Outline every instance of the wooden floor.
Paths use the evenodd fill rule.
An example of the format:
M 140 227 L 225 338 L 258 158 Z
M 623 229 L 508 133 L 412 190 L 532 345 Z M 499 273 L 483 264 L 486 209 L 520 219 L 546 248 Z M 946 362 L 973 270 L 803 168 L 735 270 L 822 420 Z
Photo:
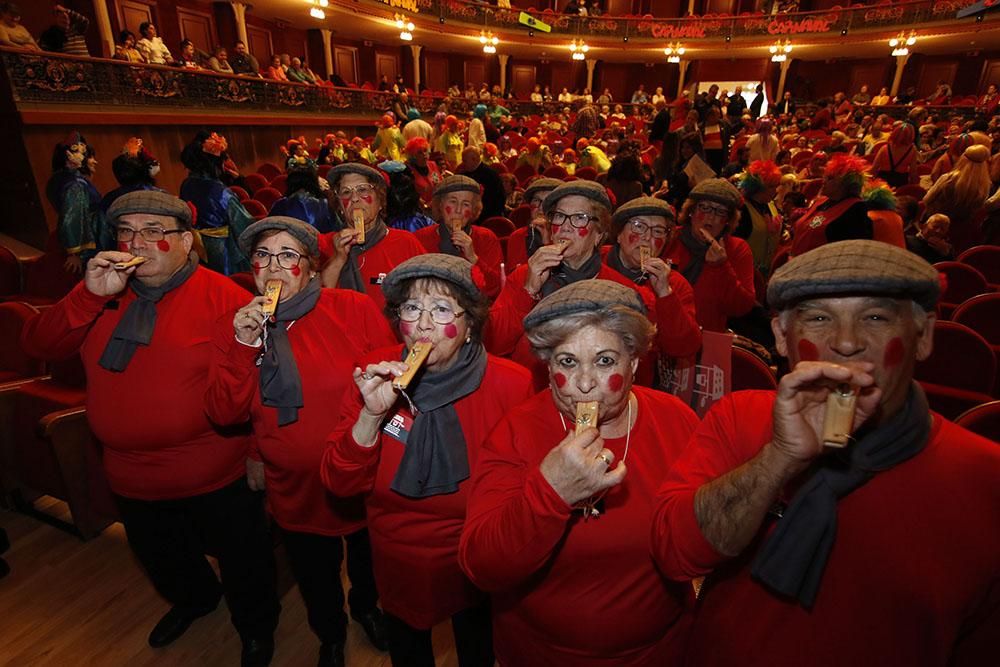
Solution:
M 13 546 L 4 556 L 13 571 L 0 582 L 0 666 L 111 667 L 239 665 L 241 646 L 223 601 L 215 612 L 197 621 L 183 637 L 164 649 L 151 649 L 147 643 L 147 634 L 168 608 L 149 583 L 127 545 L 121 524 L 114 524 L 98 537 L 84 542 L 66 532 L 26 516 L 0 508 L 0 526 L 6 529 Z M 290 576 L 280 546 L 277 550 L 282 611 L 276 637 L 275 667 L 310 666 L 316 663 L 319 642 L 308 627 L 304 605 Z M 389 656 L 372 648 L 358 624 L 351 623 L 346 652 L 349 667 L 390 667 Z M 434 644 L 438 665 L 457 666 L 449 623 L 441 625 L 434 630 Z M 66 516 L 65 504 L 44 498 L 35 505 L 50 514 Z

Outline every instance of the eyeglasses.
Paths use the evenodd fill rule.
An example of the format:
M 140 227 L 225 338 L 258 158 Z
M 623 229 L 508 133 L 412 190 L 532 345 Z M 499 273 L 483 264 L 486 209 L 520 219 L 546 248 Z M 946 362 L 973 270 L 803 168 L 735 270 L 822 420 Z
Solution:
M 644 235 L 648 232 L 653 238 L 660 239 L 664 239 L 668 237 L 670 233 L 670 229 L 666 227 L 652 226 L 639 220 L 631 220 L 629 223 L 633 230 L 640 235 Z
M 721 206 L 714 206 L 708 203 L 703 202 L 699 202 L 696 207 L 697 211 L 703 214 L 710 215 L 721 218 L 730 216 L 730 212 L 728 208 Z
M 445 325 L 453 323 L 457 317 L 464 315 L 466 311 L 453 311 L 449 306 L 435 305 L 430 308 L 426 308 L 414 303 L 404 303 L 398 307 L 397 311 L 401 321 L 410 323 L 418 321 L 424 312 L 428 312 L 433 322 L 439 325 Z
M 353 199 L 354 195 L 357 195 L 362 197 L 372 195 L 376 188 L 370 184 L 361 184 L 353 187 L 343 187 L 338 189 L 338 196 L 345 199 Z
M 575 213 L 569 214 L 559 211 L 554 211 L 549 216 L 549 220 L 552 226 L 560 227 L 568 222 L 574 229 L 584 229 L 593 221 L 598 217 L 584 213 Z
M 258 249 L 253 252 L 253 259 L 255 264 L 259 263 L 260 269 L 265 269 L 269 267 L 273 258 L 275 258 L 279 267 L 283 269 L 290 270 L 297 267 L 303 256 L 293 251 L 284 251 L 277 253 L 271 253 L 265 250 Z
M 152 243 L 164 240 L 167 234 L 182 233 L 187 230 L 178 229 L 166 230 L 159 228 L 144 228 L 140 230 L 136 230 L 129 227 L 122 226 L 115 229 L 115 237 L 118 242 L 128 243 L 132 241 L 137 233 L 144 241 Z

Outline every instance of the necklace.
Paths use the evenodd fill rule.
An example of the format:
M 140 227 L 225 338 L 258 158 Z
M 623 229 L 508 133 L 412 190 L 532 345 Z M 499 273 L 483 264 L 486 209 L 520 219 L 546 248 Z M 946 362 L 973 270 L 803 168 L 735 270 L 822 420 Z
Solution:
M 597 494 L 577 503 L 573 507 L 574 510 L 581 510 L 585 522 L 592 518 L 597 518 L 601 516 L 602 511 L 600 506 L 609 489 L 606 489 Z M 632 403 L 633 395 L 630 391 L 627 407 L 627 427 L 625 448 L 620 462 L 625 463 L 629 452 L 630 439 L 631 431 L 634 425 L 632 419 Z M 560 411 L 559 414 L 560 420 L 565 431 L 569 432 L 564 417 Z

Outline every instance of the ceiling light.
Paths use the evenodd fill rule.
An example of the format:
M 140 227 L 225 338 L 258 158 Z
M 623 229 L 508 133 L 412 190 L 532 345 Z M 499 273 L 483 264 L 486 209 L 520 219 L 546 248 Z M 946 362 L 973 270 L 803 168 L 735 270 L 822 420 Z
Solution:
M 783 41 L 779 40 L 770 46 L 768 50 L 772 54 L 771 59 L 772 62 L 786 62 L 788 54 L 792 53 L 793 47 L 789 40 Z
M 310 9 L 310 16 L 316 19 L 322 20 L 325 19 L 325 12 L 319 7 L 315 6 Z

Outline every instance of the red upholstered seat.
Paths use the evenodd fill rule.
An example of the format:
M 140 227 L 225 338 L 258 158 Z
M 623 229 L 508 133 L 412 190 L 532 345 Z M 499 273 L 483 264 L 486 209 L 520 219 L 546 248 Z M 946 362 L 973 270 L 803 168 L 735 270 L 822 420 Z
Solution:
M 960 304 L 955 310 L 952 316 L 954 322 L 967 326 L 983 337 L 991 347 L 997 360 L 998 368 L 1000 368 L 1000 294 L 996 293 L 977 295 Z M 1000 395 L 1000 386 L 995 386 L 993 392 L 995 396 Z
M 953 420 L 966 411 L 973 407 L 992 400 L 992 397 L 988 394 L 949 387 L 921 380 L 919 382 L 927 397 L 930 408 L 949 419 Z
M 279 174 L 270 181 L 270 187 L 275 189 L 284 194 L 286 188 L 287 178 L 288 178 L 287 174 Z
M 1000 401 L 992 401 L 967 410 L 954 421 L 961 426 L 977 434 L 990 439 L 1000 444 Z
M 946 276 L 947 286 L 940 298 L 939 306 L 942 317 L 948 319 L 958 305 L 974 296 L 992 291 L 982 273 L 970 266 L 959 262 L 947 261 L 938 263 L 933 266 Z
M 988 245 L 979 245 L 968 249 L 960 254 L 957 260 L 978 270 L 986 279 L 989 284 L 1000 285 L 1000 246 Z
M 251 198 L 249 194 L 243 187 L 233 185 L 229 189 L 237 195 L 240 201 L 243 202 Z
M 918 200 L 922 200 L 926 193 L 926 191 L 922 186 L 915 184 L 907 184 L 895 189 L 895 194 L 898 196 L 910 196 Z
M 527 226 L 530 222 L 531 216 L 531 208 L 529 204 L 522 204 L 511 212 L 510 219 L 516 229 Z
M 519 184 L 523 187 L 527 184 L 530 179 L 537 175 L 537 172 L 535 168 L 528 164 L 522 164 L 514 169 L 513 173 Z
M 44 364 L 39 361 L 28 356 L 23 350 L 20 344 L 20 336 L 25 323 L 38 313 L 38 309 L 31 305 L 21 302 L 0 303 L 0 381 L 7 382 L 14 380 L 23 380 L 40 376 L 44 374 Z
M 596 169 L 588 166 L 588 167 L 579 168 L 575 170 L 575 176 L 579 179 L 595 181 L 597 180 L 598 173 Z
M 21 265 L 15 254 L 7 247 L 0 245 L 0 298 L 10 297 L 18 294 L 21 290 Z
M 256 173 L 252 174 L 249 174 L 244 177 L 244 181 L 249 189 L 254 194 L 259 190 L 268 186 L 270 180 L 261 175 Z
M 777 380 L 774 373 L 764 360 L 752 352 L 740 347 L 732 346 L 731 387 L 732 391 L 759 389 L 764 390 L 777 390 Z
M 791 158 L 791 164 L 798 170 L 802 169 L 812 158 L 814 154 L 812 150 L 803 150 L 796 153 Z
M 282 169 L 276 165 L 270 162 L 265 162 L 258 166 L 256 172 L 265 178 L 269 182 L 282 173 Z
M 244 207 L 254 218 L 259 219 L 267 216 L 269 209 L 260 202 L 254 199 L 250 199 L 242 203 Z
M 320 178 L 326 178 L 327 175 L 332 168 L 332 165 L 327 164 L 323 164 L 318 167 L 317 173 Z
M 543 176 L 545 177 L 561 179 L 565 178 L 568 174 L 567 170 L 563 166 L 559 165 L 552 165 L 543 172 Z
M 511 220 L 503 216 L 492 216 L 480 222 L 479 225 L 493 231 L 498 238 L 506 238 L 514 231 L 515 227 Z
M 254 200 L 258 201 L 268 212 L 275 202 L 283 196 L 282 192 L 272 187 L 266 187 L 254 193 Z
M 934 335 L 934 348 L 930 358 L 916 364 L 915 376 L 918 380 L 956 389 L 988 395 L 993 389 L 997 362 L 989 343 L 980 335 L 965 325 L 948 321 L 939 321 L 935 324 Z
M 801 191 L 807 201 L 811 201 L 819 194 L 822 187 L 822 181 L 818 179 L 814 179 L 806 182 Z

